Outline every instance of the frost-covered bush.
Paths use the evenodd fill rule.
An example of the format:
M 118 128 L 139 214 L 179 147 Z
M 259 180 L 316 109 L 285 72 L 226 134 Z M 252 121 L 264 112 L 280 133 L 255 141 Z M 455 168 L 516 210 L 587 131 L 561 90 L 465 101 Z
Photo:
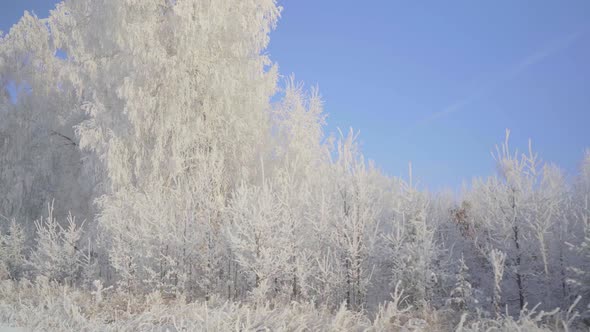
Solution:
M 583 324 L 574 322 L 578 316 L 578 312 L 572 310 L 580 300 L 577 298 L 567 311 L 560 311 L 558 307 L 548 312 L 542 310 L 538 311 L 538 305 L 528 310 L 526 303 L 523 309 L 516 318 L 509 315 L 503 315 L 493 319 L 478 316 L 474 317 L 469 320 L 467 314 L 463 314 L 459 323 L 456 327 L 455 331 L 459 332 L 480 331 L 539 331 L 580 331 L 584 330 Z
M 449 299 L 447 301 L 448 304 L 455 306 L 461 311 L 469 310 L 473 310 L 473 302 L 474 302 L 472 285 L 469 281 L 469 269 L 465 263 L 465 259 L 461 258 L 458 263 L 459 265 L 459 269 L 456 276 L 456 281 L 452 290 L 451 290 Z
M 525 308 L 518 318 L 504 316 L 494 319 L 464 313 L 456 326 L 440 319 L 444 314 L 436 311 L 416 311 L 406 303 L 401 289 L 397 288 L 389 301 L 382 304 L 373 319 L 361 312 L 348 310 L 344 302 L 336 311 L 308 303 L 293 303 L 275 307 L 265 304 L 243 304 L 213 298 L 208 302 L 186 303 L 186 298 L 164 298 L 157 292 L 138 297 L 112 292 L 106 292 L 102 301 L 97 303 L 89 293 L 39 277 L 33 282 L 26 280 L 18 281 L 5 280 L 0 282 L 0 320 L 5 324 L 34 330 L 53 331 L 263 331 L 475 331 L 487 330 L 496 331 L 574 331 L 583 327 L 574 323 L 576 314 L 572 310 L 544 312 Z
M 31 264 L 36 274 L 47 278 L 52 281 L 71 283 L 80 279 L 81 272 L 84 255 L 80 241 L 82 234 L 82 230 L 81 226 L 77 224 L 75 218 L 70 214 L 64 227 L 53 217 L 53 205 L 49 205 L 47 217 L 35 221 L 37 231 L 35 247 L 31 254 Z
M 0 279 L 9 278 L 15 280 L 19 279 L 22 275 L 26 268 L 26 258 L 25 253 L 27 248 L 26 245 L 26 235 L 22 226 L 13 219 L 8 223 L 0 224 Z

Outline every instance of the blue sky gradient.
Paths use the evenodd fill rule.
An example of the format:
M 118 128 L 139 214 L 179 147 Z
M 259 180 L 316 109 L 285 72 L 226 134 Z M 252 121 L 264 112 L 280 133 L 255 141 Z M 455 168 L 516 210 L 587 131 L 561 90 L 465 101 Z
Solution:
M 425 186 L 433 190 L 445 188 L 458 189 L 462 181 L 494 173 L 494 165 L 490 152 L 496 143 L 502 142 L 505 128 L 512 128 L 512 146 L 526 148 L 529 136 L 543 160 L 555 162 L 570 174 L 574 174 L 586 148 L 590 145 L 590 2 L 585 0 L 557 1 L 447 1 L 413 2 L 370 0 L 361 2 L 296 0 L 280 1 L 284 9 L 278 27 L 272 34 L 268 52 L 286 78 L 292 73 L 308 86 L 317 84 L 325 101 L 329 133 L 350 126 L 361 131 L 360 139 L 364 153 L 389 175 L 407 175 L 407 162 L 412 161 L 415 176 Z M 46 17 L 56 0 L 20 0 L 0 2 L 0 30 L 8 31 L 25 10 L 32 10 L 40 17 Z

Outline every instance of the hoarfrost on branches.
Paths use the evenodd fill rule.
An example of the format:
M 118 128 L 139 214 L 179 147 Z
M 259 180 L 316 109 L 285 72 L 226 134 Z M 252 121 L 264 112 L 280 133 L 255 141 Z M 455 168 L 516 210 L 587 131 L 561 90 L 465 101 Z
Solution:
M 409 168 L 408 178 L 388 177 L 362 155 L 356 130 L 327 135 L 324 131 L 326 117 L 318 88 L 307 89 L 292 76 L 284 81 L 265 50 L 281 11 L 275 0 L 64 0 L 44 20 L 27 13 L 0 41 L 0 323 L 42 330 L 135 330 L 140 329 L 237 330 L 565 330 L 582 329 L 590 300 L 590 152 L 586 152 L 579 174 L 571 182 L 557 166 L 542 162 L 530 143 L 523 154 L 509 145 L 509 133 L 492 154 L 498 173 L 473 182 L 460 197 L 423 191 Z

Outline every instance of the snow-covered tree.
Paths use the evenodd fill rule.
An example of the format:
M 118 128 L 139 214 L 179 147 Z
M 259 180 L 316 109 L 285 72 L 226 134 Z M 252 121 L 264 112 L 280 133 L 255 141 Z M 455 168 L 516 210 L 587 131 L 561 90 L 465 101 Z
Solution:
M 427 304 L 432 298 L 434 290 L 440 276 L 435 264 L 442 248 L 438 247 L 435 238 L 435 229 L 432 216 L 429 209 L 430 200 L 427 194 L 418 191 L 413 182 L 411 164 L 410 167 L 410 178 L 408 182 L 399 180 L 395 185 L 391 206 L 393 214 L 388 221 L 387 230 L 383 236 L 385 249 L 384 253 L 385 263 L 390 269 L 389 276 L 389 285 L 391 290 L 401 280 L 401 286 L 414 303 L 421 307 Z
M 80 276 L 84 254 L 80 241 L 82 234 L 82 228 L 77 225 L 75 218 L 71 214 L 68 216 L 66 226 L 61 226 L 55 218 L 53 214 L 53 204 L 48 205 L 48 213 L 45 218 L 41 218 L 35 222 L 37 230 L 37 241 L 35 248 L 31 255 L 31 263 L 37 274 L 46 277 L 50 280 L 59 282 L 72 283 L 78 280 Z
M 345 284 L 340 286 L 345 293 L 345 300 L 349 307 L 355 309 L 361 308 L 364 304 L 366 293 L 374 267 L 370 257 L 378 238 L 379 222 L 381 218 L 382 206 L 378 182 L 380 178 L 378 173 L 371 163 L 366 164 L 364 158 L 358 151 L 358 147 L 355 141 L 357 135 L 351 130 L 346 138 L 342 135 L 337 147 L 337 156 L 332 169 L 333 175 L 332 200 L 334 216 L 328 229 L 330 233 L 329 240 L 333 249 L 333 253 L 340 257 L 339 265 L 345 277 Z
M 73 88 L 71 76 L 71 67 L 62 59 L 56 56 L 58 49 L 53 35 L 46 22 L 26 12 L 21 19 L 6 36 L 0 37 L 0 107 L 0 213 L 4 216 L 22 221 L 29 231 L 33 231 L 32 222 L 27 224 L 40 214 L 47 203 L 54 199 L 68 203 L 66 210 L 55 211 L 61 216 L 65 216 L 68 209 L 78 213 L 89 213 L 90 191 L 92 184 L 91 177 L 83 177 L 81 155 L 78 148 L 79 142 L 74 133 L 74 126 L 82 120 L 85 115 L 77 107 L 79 99 Z
M 575 223 L 571 229 L 577 234 L 567 242 L 569 248 L 575 255 L 568 268 L 571 274 L 566 282 L 575 289 L 576 293 L 583 296 L 583 303 L 590 303 L 590 201 L 590 150 L 587 150 L 584 157 L 580 170 L 580 174 L 576 180 L 574 190 L 574 201 L 572 218 Z
M 271 185 L 266 181 L 261 188 L 249 188 L 244 185 L 238 188 L 230 206 L 232 213 L 230 231 L 232 250 L 247 279 L 249 289 L 253 289 L 259 300 L 264 300 L 272 294 L 276 297 L 284 293 L 284 287 L 290 284 L 289 271 L 287 263 L 290 258 L 288 238 L 290 229 L 286 219 L 281 217 L 279 202 Z
M 465 263 L 463 256 L 459 261 L 459 269 L 457 273 L 456 281 L 454 287 L 450 293 L 450 298 L 448 299 L 448 303 L 457 307 L 462 311 L 473 309 L 469 307 L 473 304 L 473 295 L 472 286 L 468 279 L 469 277 L 469 269 Z
M 316 271 L 314 263 L 322 253 L 321 237 L 327 235 L 324 231 L 312 233 L 309 229 L 319 229 L 325 226 L 321 213 L 323 206 L 314 198 L 321 194 L 327 184 L 326 176 L 329 171 L 329 142 L 325 139 L 323 129 L 326 116 L 323 112 L 322 100 L 316 87 L 307 92 L 303 91 L 303 83 L 296 83 L 292 75 L 284 87 L 282 99 L 275 105 L 273 112 L 274 142 L 271 160 L 274 166 L 271 170 L 277 198 L 280 203 L 281 217 L 288 229 L 286 236 L 288 255 L 287 267 L 291 286 L 290 297 L 294 300 L 309 300 L 317 297 L 313 280 Z
M 22 275 L 26 268 L 26 235 L 24 229 L 20 223 L 17 223 L 15 219 L 13 219 L 8 222 L 2 222 L 0 225 L 0 279 L 8 278 L 18 280 Z
M 562 175 L 559 169 L 552 165 L 541 165 L 537 154 L 533 152 L 530 141 L 528 153 L 520 154 L 511 150 L 508 143 L 509 131 L 507 131 L 505 142 L 497 149 L 494 155 L 499 171 L 499 176 L 489 178 L 485 181 L 480 179 L 474 181 L 472 190 L 467 193 L 465 200 L 469 206 L 462 223 L 463 232 L 473 243 L 476 249 L 483 258 L 492 249 L 503 250 L 507 255 L 506 282 L 512 281 L 503 289 L 510 289 L 514 286 L 519 311 L 523 308 L 526 302 L 544 302 L 547 307 L 563 304 L 567 295 L 562 287 L 565 270 L 563 250 L 564 243 L 567 239 L 570 222 L 567 217 L 568 192 Z M 545 297 L 535 292 L 529 292 L 528 288 L 547 287 L 553 285 L 551 289 L 562 289 Z
M 143 283 L 147 274 L 158 274 L 176 287 L 181 278 L 176 270 L 189 274 L 189 256 L 179 243 L 189 243 L 197 247 L 205 244 L 200 241 L 219 242 L 211 235 L 194 239 L 194 230 L 206 224 L 221 225 L 221 209 L 226 203 L 235 184 L 255 178 L 260 154 L 269 138 L 269 98 L 274 93 L 277 74 L 266 55 L 260 54 L 268 42 L 268 34 L 279 14 L 279 9 L 273 0 L 263 1 L 165 1 L 157 0 L 141 1 L 67 1 L 58 4 L 48 22 L 55 43 L 67 56 L 67 61 L 76 69 L 73 73 L 76 91 L 81 97 L 80 107 L 89 117 L 77 126 L 80 143 L 98 178 L 102 179 L 101 186 L 95 190 L 101 211 L 98 219 L 101 227 L 110 237 L 112 262 L 121 275 Z M 146 211 L 160 210 L 162 218 L 152 222 L 167 224 L 148 227 L 149 219 L 143 219 Z M 140 242 L 147 252 L 162 252 L 151 257 L 136 257 L 135 251 Z M 213 211 L 200 203 L 212 200 L 219 203 Z M 176 252 L 172 260 L 166 259 L 172 251 Z M 186 199 L 184 195 L 204 195 Z M 196 180 L 198 186 L 190 188 Z

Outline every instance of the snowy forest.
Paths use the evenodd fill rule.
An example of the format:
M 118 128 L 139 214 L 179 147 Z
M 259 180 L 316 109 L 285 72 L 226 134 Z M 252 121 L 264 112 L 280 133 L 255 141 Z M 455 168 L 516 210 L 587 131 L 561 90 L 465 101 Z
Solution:
M 500 134 L 489 161 L 498 170 L 487 178 L 475 178 L 459 195 L 423 190 L 413 179 L 411 166 L 402 178 L 387 176 L 360 151 L 357 130 L 326 133 L 320 92 L 282 74 L 264 51 L 282 10 L 275 0 L 64 0 L 45 19 L 26 13 L 0 40 L 0 325 L 47 331 L 573 331 L 590 329 L 590 149 L 581 157 L 578 174 L 564 174 L 557 165 L 541 161 L 532 144 L 518 150 L 510 145 L 510 130 Z

